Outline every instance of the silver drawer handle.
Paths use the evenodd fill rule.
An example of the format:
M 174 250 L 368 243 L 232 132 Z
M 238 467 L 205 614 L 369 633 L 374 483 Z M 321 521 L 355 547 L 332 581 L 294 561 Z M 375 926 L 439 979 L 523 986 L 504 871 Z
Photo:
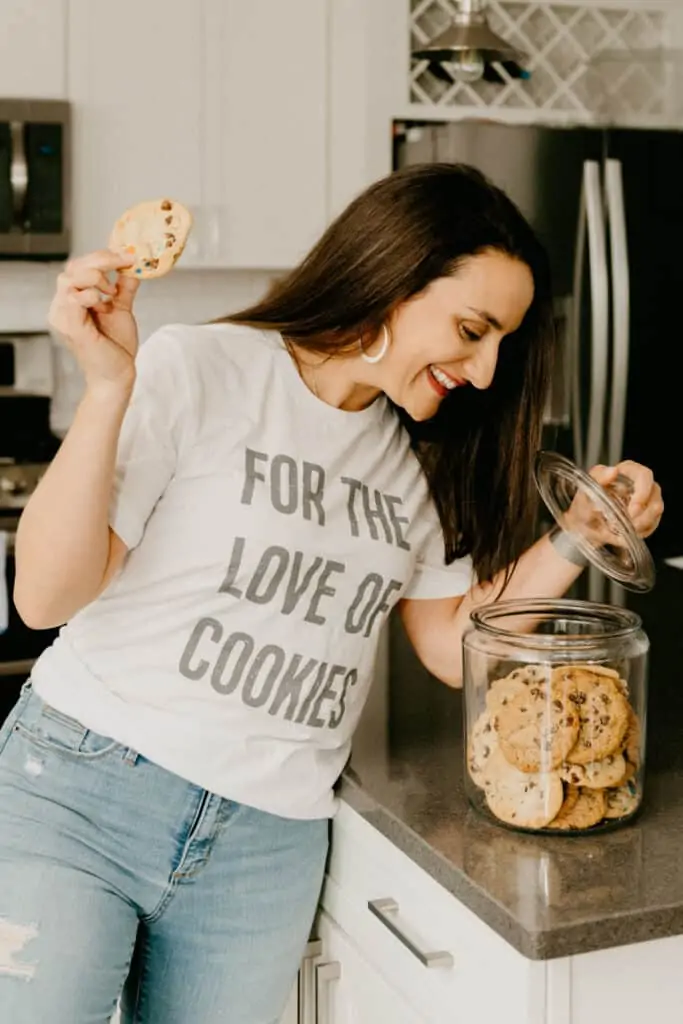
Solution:
M 339 980 L 341 976 L 341 966 L 339 962 L 329 962 L 320 964 L 315 967 L 316 983 L 316 1024 L 330 1024 L 329 1003 L 329 984 L 334 981 Z
M 393 898 L 382 898 L 368 902 L 368 908 L 397 939 L 426 967 L 453 967 L 454 963 L 453 955 L 447 951 L 424 952 L 408 937 L 401 931 L 395 919 L 398 914 L 399 908 L 398 904 Z
M 323 948 L 321 940 L 311 939 L 305 949 L 298 977 L 298 1007 L 297 1024 L 316 1024 L 315 1015 L 315 1002 L 316 996 L 315 977 L 315 960 L 322 955 Z

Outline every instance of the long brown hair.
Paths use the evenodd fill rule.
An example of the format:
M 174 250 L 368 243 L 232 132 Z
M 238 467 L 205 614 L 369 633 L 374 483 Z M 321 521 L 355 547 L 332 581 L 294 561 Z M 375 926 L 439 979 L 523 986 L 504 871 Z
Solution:
M 542 419 L 554 342 L 548 258 L 526 220 L 506 195 L 472 167 L 453 164 L 431 164 L 403 169 L 377 182 L 356 198 L 328 229 L 301 264 L 276 283 L 267 296 L 249 308 L 219 320 L 278 331 L 304 348 L 332 356 L 356 351 L 359 337 L 369 345 L 397 306 L 422 292 L 432 281 L 455 272 L 469 256 L 497 250 L 523 262 L 531 269 L 535 285 L 534 299 L 519 330 L 502 345 L 493 382 L 485 392 L 465 387 L 442 402 L 435 418 L 420 424 L 401 409 L 397 409 L 424 469 L 443 528 L 446 562 L 470 552 L 480 581 L 490 580 L 497 571 L 512 566 L 533 537 L 537 505 L 532 473 L 533 456 L 540 443 Z

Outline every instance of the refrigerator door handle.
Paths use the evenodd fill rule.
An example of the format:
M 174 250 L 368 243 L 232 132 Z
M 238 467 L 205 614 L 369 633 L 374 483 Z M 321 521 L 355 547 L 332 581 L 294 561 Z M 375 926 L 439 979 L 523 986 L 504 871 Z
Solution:
M 630 278 L 622 167 L 621 161 L 609 158 L 605 165 L 605 184 L 610 243 L 612 287 L 612 381 L 607 446 L 609 465 L 615 465 L 622 461 L 625 427 L 629 364 L 630 334 Z M 625 591 L 615 583 L 610 583 L 610 602 L 617 605 L 625 603 Z
M 584 468 L 589 469 L 600 461 L 605 449 L 604 438 L 609 355 L 609 277 L 606 246 L 605 219 L 601 182 L 601 165 L 595 161 L 586 161 L 584 165 L 583 184 L 585 193 L 591 301 L 591 347 L 590 392 L 588 414 L 587 436 L 583 460 Z M 604 602 L 606 598 L 606 580 L 597 569 L 591 566 L 588 571 L 588 596 L 591 601 Z
M 585 461 L 585 468 L 589 469 L 601 460 L 604 449 L 604 434 L 609 354 L 609 282 L 605 230 L 605 218 L 602 198 L 600 164 L 595 161 L 585 161 L 584 166 L 584 180 L 586 200 L 590 281 L 591 285 L 591 356 L 590 393 Z
M 608 442 L 608 457 L 611 465 L 617 464 L 623 458 L 623 454 L 629 362 L 630 282 L 625 210 L 623 191 L 622 166 L 620 160 L 608 159 L 605 168 L 605 179 L 611 254 L 612 286 L 612 317 L 613 329 L 612 352 L 612 379 Z
M 583 413 L 581 394 L 581 317 L 583 302 L 583 282 L 585 263 L 586 235 L 587 222 L 585 178 L 581 185 L 575 248 L 572 294 L 573 298 L 568 341 L 570 369 L 570 410 L 572 430 L 574 458 L 580 464 L 584 463 L 584 446 Z

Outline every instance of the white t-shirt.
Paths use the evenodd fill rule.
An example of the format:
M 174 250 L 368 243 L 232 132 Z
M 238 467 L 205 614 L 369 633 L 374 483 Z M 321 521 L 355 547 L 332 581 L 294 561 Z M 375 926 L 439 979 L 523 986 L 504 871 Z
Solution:
M 137 383 L 121 434 L 111 525 L 130 550 L 122 569 L 103 594 L 74 617 L 38 661 L 32 675 L 36 692 L 60 711 L 136 750 L 149 760 L 212 792 L 293 819 L 323 817 L 334 813 L 333 786 L 349 755 L 351 737 L 371 683 L 380 628 L 399 597 L 434 598 L 465 593 L 473 581 L 469 558 L 445 567 L 442 531 L 421 470 L 395 412 L 383 396 L 359 413 L 340 410 L 318 400 L 301 380 L 278 334 L 230 325 L 170 326 L 154 334 L 139 350 Z

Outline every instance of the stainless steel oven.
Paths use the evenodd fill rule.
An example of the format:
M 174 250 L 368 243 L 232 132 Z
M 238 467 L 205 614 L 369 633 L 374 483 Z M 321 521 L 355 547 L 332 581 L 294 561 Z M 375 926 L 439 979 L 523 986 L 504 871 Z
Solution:
M 17 699 L 22 685 L 29 675 L 34 662 L 42 651 L 51 643 L 58 633 L 58 629 L 40 630 L 31 630 L 21 620 L 12 600 L 15 573 L 14 552 L 14 544 L 19 516 L 16 512 L 0 513 L 0 532 L 4 532 L 7 553 L 6 564 L 6 584 L 8 588 L 9 604 L 8 628 L 0 635 L 0 723 L 4 720 Z
M 0 334 L 0 527 L 6 553 L 4 578 L 0 579 L 0 586 L 7 589 L 8 604 L 7 629 L 0 631 L 0 721 L 4 721 L 13 705 L 39 654 L 53 642 L 58 630 L 32 630 L 22 622 L 12 600 L 15 573 L 14 544 L 19 518 L 61 442 L 50 430 L 50 394 L 20 389 L 22 380 L 27 387 L 32 375 L 27 373 L 27 365 L 32 368 L 35 381 L 41 380 L 51 353 L 38 337 Z
M 71 121 L 70 104 L 61 101 L 0 99 L 0 258 L 17 259 L 54 260 L 65 258 L 70 252 L 71 140 Z
M 0 586 L 7 589 L 9 614 L 6 629 L 0 631 L 0 721 L 4 720 L 17 698 L 22 685 L 30 673 L 34 661 L 56 636 L 57 630 L 32 631 L 22 621 L 13 603 L 12 595 L 15 578 L 15 538 L 20 515 L 61 442 L 50 431 L 50 395 L 21 390 L 17 386 L 20 375 L 17 366 L 26 368 L 26 357 L 22 354 L 24 345 L 31 357 L 29 361 L 34 370 L 38 371 L 37 355 L 48 360 L 49 350 L 44 345 L 32 346 L 33 336 L 4 336 L 0 334 L 0 531 L 3 535 L 6 557 L 5 575 L 0 580 Z

